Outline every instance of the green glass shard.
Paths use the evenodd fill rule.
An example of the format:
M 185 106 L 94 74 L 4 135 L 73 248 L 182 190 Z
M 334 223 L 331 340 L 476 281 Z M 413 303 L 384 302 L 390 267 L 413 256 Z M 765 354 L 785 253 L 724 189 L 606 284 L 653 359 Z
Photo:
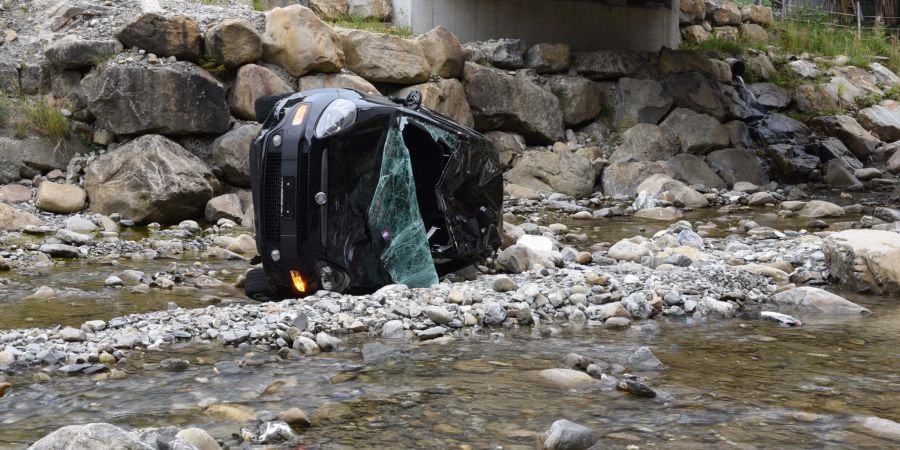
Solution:
M 394 282 L 416 288 L 429 287 L 439 282 L 425 228 L 419 209 L 409 149 L 405 145 L 402 133 L 408 122 L 408 118 L 401 118 L 389 130 L 385 145 L 379 179 L 372 202 L 368 211 L 368 226 L 373 237 L 386 243 L 386 247 L 381 256 L 382 263 Z

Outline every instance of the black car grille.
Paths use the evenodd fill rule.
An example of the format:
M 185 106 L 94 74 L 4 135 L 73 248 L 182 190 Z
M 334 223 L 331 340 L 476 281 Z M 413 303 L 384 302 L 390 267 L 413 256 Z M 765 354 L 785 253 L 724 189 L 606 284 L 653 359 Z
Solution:
M 310 200 L 309 184 L 310 156 L 308 151 L 301 151 L 299 156 L 297 178 L 297 189 L 298 235 L 298 239 L 303 243 L 308 242 L 309 228 Z
M 280 226 L 281 198 L 281 152 L 278 152 L 270 150 L 266 155 L 264 179 L 263 184 L 263 217 L 266 243 L 270 244 L 279 242 L 281 233 Z

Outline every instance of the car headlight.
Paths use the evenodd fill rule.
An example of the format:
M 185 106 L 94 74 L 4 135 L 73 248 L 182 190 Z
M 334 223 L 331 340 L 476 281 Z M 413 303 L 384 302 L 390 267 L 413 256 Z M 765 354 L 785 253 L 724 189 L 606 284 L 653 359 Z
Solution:
M 317 124 L 315 134 L 317 138 L 323 138 L 334 135 L 350 127 L 355 123 L 357 116 L 356 105 L 351 101 L 344 99 L 336 99 L 327 107 L 320 117 Z

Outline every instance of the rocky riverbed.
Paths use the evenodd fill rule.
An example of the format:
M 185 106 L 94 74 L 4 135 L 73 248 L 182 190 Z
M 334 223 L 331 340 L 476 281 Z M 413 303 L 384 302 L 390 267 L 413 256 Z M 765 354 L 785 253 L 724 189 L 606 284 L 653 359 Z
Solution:
M 129 228 L 119 220 L 116 233 L 98 231 L 110 219 L 99 216 L 46 217 L 42 227 L 2 236 L 4 260 L 11 269 L 2 280 L 8 328 L 0 333 L 0 367 L 6 374 L 4 401 L 13 406 L 2 420 L 36 431 L 0 435 L 0 441 L 26 443 L 55 428 L 15 411 L 48 394 L 91 421 L 108 421 L 120 426 L 148 426 L 130 419 L 120 424 L 105 412 L 70 399 L 58 390 L 73 382 L 82 397 L 103 386 L 169 380 L 185 387 L 194 383 L 224 383 L 238 372 L 259 379 L 318 367 L 320 381 L 284 381 L 291 392 L 306 393 L 321 381 L 357 387 L 332 392 L 327 399 L 288 406 L 287 402 L 259 403 L 248 390 L 241 398 L 205 398 L 190 406 L 173 403 L 178 419 L 153 425 L 204 425 L 223 444 L 260 442 L 351 444 L 359 438 L 349 433 L 333 440 L 325 432 L 335 426 L 377 427 L 377 419 L 364 426 L 352 411 L 360 405 L 380 411 L 408 394 L 429 411 L 436 410 L 435 398 L 456 397 L 457 391 L 436 382 L 418 394 L 393 392 L 380 400 L 369 397 L 368 373 L 405 367 L 403 374 L 418 383 L 425 374 L 417 364 L 432 368 L 452 386 L 454 373 L 514 375 L 515 370 L 549 369 L 531 374 L 547 396 L 561 384 L 583 396 L 612 395 L 631 408 L 650 402 L 672 403 L 673 380 L 658 376 L 679 365 L 676 347 L 687 345 L 685 336 L 715 330 L 745 342 L 770 342 L 768 337 L 743 336 L 743 326 L 781 335 L 785 319 L 768 321 L 771 312 L 785 313 L 804 324 L 796 334 L 813 326 L 830 334 L 876 325 L 879 330 L 896 320 L 897 308 L 891 299 L 831 293 L 836 250 L 849 251 L 834 238 L 849 233 L 890 233 L 882 230 L 838 231 L 864 226 L 891 229 L 895 226 L 864 214 L 875 209 L 838 198 L 795 204 L 787 201 L 770 210 L 741 206 L 753 193 L 718 193 L 724 204 L 718 212 L 686 210 L 686 220 L 671 222 L 614 215 L 630 205 L 609 203 L 610 217 L 598 205 L 557 196 L 540 201 L 509 200 L 506 206 L 506 249 L 484 265 L 451 275 L 430 290 L 388 286 L 371 295 L 356 297 L 323 292 L 306 299 L 260 304 L 241 299 L 239 287 L 248 264 L 238 251 L 246 231 L 225 220 L 207 228 L 190 221 L 171 227 Z M 557 418 L 570 417 L 581 424 L 588 415 L 556 412 L 557 417 L 532 416 L 533 427 L 490 438 L 467 434 L 484 424 L 438 420 L 431 435 L 417 435 L 405 444 L 416 448 L 434 437 L 446 443 L 531 442 Z M 849 427 L 853 439 L 871 440 L 863 418 L 841 410 L 827 424 L 839 436 Z M 78 302 L 91 320 L 66 321 L 57 316 L 28 312 Z M 532 347 L 543 348 L 539 364 L 493 359 L 488 354 Z M 313 427 L 279 418 L 294 406 L 311 412 Z M 819 219 L 777 212 L 812 207 L 835 212 Z M 138 313 L 119 315 L 105 306 L 119 302 L 134 303 Z M 67 275 L 70 286 L 41 286 L 43 277 Z M 826 422 L 809 404 L 790 414 Z M 235 425 L 208 427 L 205 421 L 219 414 Z M 47 256 L 52 245 L 73 247 L 71 254 Z M 897 412 L 871 410 L 870 415 L 895 420 Z M 602 351 L 596 336 L 621 344 Z M 89 223 L 99 228 L 93 232 L 68 228 Z M 500 395 L 515 403 L 519 397 L 515 389 Z M 338 414 L 334 423 L 314 418 L 326 414 Z M 869 288 L 890 291 L 889 280 Z M 591 210 L 590 218 L 581 218 L 579 208 Z M 738 348 L 727 345 L 718 351 L 735 352 Z M 635 442 L 656 438 L 632 436 Z M 827 392 L 846 392 L 846 385 Z M 693 357 L 708 361 L 710 353 Z M 169 428 L 170 441 L 178 430 Z

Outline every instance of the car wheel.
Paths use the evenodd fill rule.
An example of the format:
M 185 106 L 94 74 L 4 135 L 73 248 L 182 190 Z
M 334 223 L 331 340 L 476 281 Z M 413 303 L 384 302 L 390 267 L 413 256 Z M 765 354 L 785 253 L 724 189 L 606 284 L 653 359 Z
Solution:
M 286 94 L 281 94 L 261 97 L 256 99 L 254 104 L 256 119 L 258 123 L 264 123 L 265 121 L 271 113 L 278 101 L 279 101 L 294 94 L 288 93 Z
M 245 279 L 245 293 L 248 298 L 259 301 L 271 301 L 276 300 L 276 296 L 274 292 L 269 286 L 267 278 L 263 269 L 259 268 L 255 268 L 246 273 Z

